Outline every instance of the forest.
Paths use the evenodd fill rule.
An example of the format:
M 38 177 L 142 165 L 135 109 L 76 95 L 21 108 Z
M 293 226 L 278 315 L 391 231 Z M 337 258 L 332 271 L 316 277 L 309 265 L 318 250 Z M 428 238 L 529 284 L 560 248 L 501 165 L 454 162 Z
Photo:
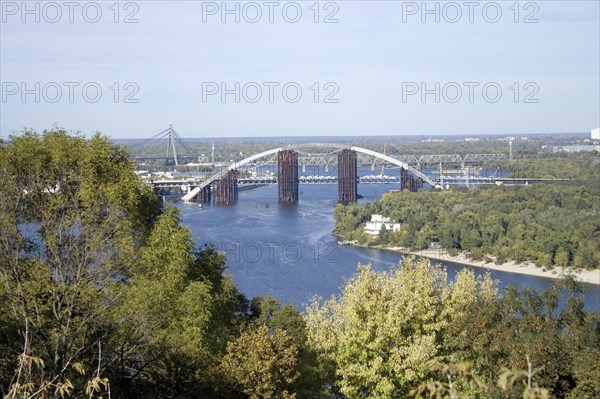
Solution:
M 41 132 L 26 131 L 0 143 L 0 392 L 4 398 L 312 398 L 600 398 L 600 315 L 584 310 L 582 288 L 567 277 L 545 292 L 512 288 L 499 292 L 495 281 L 465 269 L 451 282 L 444 269 L 425 260 L 407 258 L 387 272 L 375 272 L 367 265 L 358 265 L 355 274 L 343 284 L 339 295 L 326 299 L 316 298 L 302 310 L 268 297 L 245 298 L 226 272 L 224 255 L 211 246 L 197 247 L 174 206 L 163 207 L 151 188 L 140 181 L 126 150 L 98 133 L 89 139 L 57 129 Z M 598 210 L 597 192 L 587 187 L 564 187 L 538 186 L 520 190 L 495 189 L 469 192 L 415 193 L 392 194 L 373 204 L 337 208 L 338 228 L 352 235 L 368 213 L 378 211 L 403 220 L 407 232 L 403 244 L 426 245 L 437 233 L 441 243 L 470 251 L 509 248 L 506 257 L 512 256 L 516 239 L 528 239 L 533 225 L 537 235 L 550 229 L 553 237 L 535 250 L 521 246 L 519 256 L 546 256 L 553 247 L 550 261 L 597 268 Z M 518 217 L 508 217 L 514 206 L 521 202 Z M 439 219 L 433 209 L 445 209 L 451 211 Z M 494 231 L 491 220 L 502 222 Z M 486 218 L 479 217 L 488 203 Z M 416 207 L 410 212 L 404 201 Z M 520 226 L 515 220 L 527 216 Z
M 473 260 L 485 260 L 500 263 L 511 260 L 518 262 L 531 261 L 541 267 L 550 268 L 555 266 L 585 269 L 596 269 L 600 267 L 600 187 L 593 184 L 554 184 L 540 183 L 522 187 L 498 187 L 471 190 L 459 189 L 433 192 L 424 190 L 414 193 L 406 191 L 386 194 L 381 199 L 362 205 L 354 204 L 336 207 L 336 232 L 346 238 L 373 245 L 386 245 L 402 247 L 413 250 L 427 249 L 434 243 L 452 254 L 465 253 Z M 394 232 L 382 231 L 373 241 L 363 232 L 364 224 L 372 214 L 381 214 L 401 223 L 401 229 Z

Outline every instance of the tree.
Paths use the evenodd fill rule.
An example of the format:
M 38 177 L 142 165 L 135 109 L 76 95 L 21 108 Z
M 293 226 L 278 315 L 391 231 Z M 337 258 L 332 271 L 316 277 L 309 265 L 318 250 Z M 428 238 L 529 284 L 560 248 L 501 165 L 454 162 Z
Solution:
M 297 396 L 293 388 L 300 374 L 296 370 L 298 359 L 298 347 L 293 343 L 293 339 L 283 328 L 270 332 L 266 325 L 262 325 L 255 330 L 243 332 L 240 337 L 228 344 L 227 353 L 222 359 L 221 368 L 226 377 L 230 380 L 230 384 L 237 387 L 252 399 L 269 399 L 274 398 L 295 399 Z
M 336 211 L 336 232 L 345 232 L 349 227 L 360 226 L 364 221 L 363 216 L 374 213 L 389 217 L 402 223 L 401 233 L 390 234 L 391 244 L 414 249 L 426 248 L 433 237 L 437 237 L 441 246 L 451 253 L 462 251 L 476 259 L 495 256 L 500 264 L 509 260 L 534 262 L 543 267 L 551 266 L 547 256 L 557 264 L 579 268 L 597 268 L 600 264 L 600 227 L 596 221 L 599 210 L 600 185 L 581 185 L 538 184 L 533 186 L 508 188 L 498 187 L 467 190 L 406 192 L 384 195 L 380 201 L 347 207 L 339 207 Z M 371 244 L 383 241 L 377 237 Z
M 561 267 L 565 267 L 568 266 L 569 262 L 569 255 L 567 251 L 563 248 L 559 248 L 556 252 L 554 259 L 554 265 Z
M 596 342 L 596 347 L 589 347 L 584 349 L 575 356 L 574 373 L 577 384 L 567 397 L 570 399 L 580 399 L 600 397 L 600 349 L 598 349 L 598 342 Z
M 106 337 L 107 310 L 114 302 L 117 294 L 115 288 L 129 273 L 129 266 L 135 257 L 135 251 L 145 240 L 149 228 L 160 211 L 160 206 L 152 190 L 138 179 L 125 151 L 97 133 L 89 140 L 55 129 L 40 135 L 29 130 L 1 145 L 0 153 L 0 207 L 3 211 L 0 217 L 0 274 L 3 291 L 6 322 L 20 338 L 5 350 L 12 359 L 19 359 L 12 381 L 0 381 L 4 393 L 12 386 L 12 394 L 17 394 L 55 390 L 66 393 L 82 388 L 88 379 L 97 377 L 104 364 L 101 347 Z
M 417 236 L 416 243 L 416 248 L 420 250 L 428 248 L 430 246 L 432 239 L 435 235 L 435 231 L 433 229 L 430 224 L 426 224 L 419 232 Z
M 336 233 L 344 237 L 358 228 L 369 218 L 369 208 L 361 206 L 355 203 L 351 203 L 347 205 L 338 204 L 335 209 L 334 212 L 336 220 Z
M 469 272 L 462 272 L 454 285 L 447 286 L 447 273 L 438 266 L 432 265 L 425 259 L 418 261 L 412 258 L 406 258 L 397 269 L 387 272 L 376 273 L 368 266 L 359 265 L 358 272 L 346 284 L 340 297 L 334 297 L 322 304 L 315 300 L 307 310 L 307 322 L 310 342 L 330 371 L 330 380 L 341 393 L 350 399 L 363 397 L 384 398 L 406 395 L 410 389 L 430 375 L 429 363 L 435 360 L 440 361 L 448 356 L 442 343 L 445 331 L 450 321 L 462 313 L 466 305 L 481 298 L 492 298 L 495 293 L 494 283 L 488 278 L 476 280 Z
M 379 238 L 381 244 L 386 245 L 389 243 L 390 239 L 390 233 L 387 229 L 384 223 L 382 223 L 380 230 L 378 234 Z
M 472 372 L 482 380 L 488 388 L 485 397 L 500 397 L 501 393 L 496 384 L 498 371 L 503 368 L 537 369 L 536 380 L 555 397 L 566 397 L 574 392 L 593 392 L 599 385 L 594 383 L 597 373 L 589 356 L 600 341 L 600 333 L 597 314 L 584 312 L 580 288 L 572 279 L 568 278 L 564 281 L 558 281 L 550 290 L 540 293 L 528 288 L 520 290 L 514 287 L 507 288 L 500 297 L 487 301 L 479 301 L 466 305 L 463 312 L 453 319 L 448 330 L 446 345 L 453 354 L 452 360 L 468 362 Z M 559 312 L 560 298 L 566 302 Z
M 245 300 L 229 280 L 221 274 L 224 269 L 224 256 L 211 247 L 206 247 L 194 255 L 194 244 L 189 230 L 179 223 L 179 210 L 170 206 L 158 219 L 145 246 L 141 250 L 140 260 L 135 272 L 128 284 L 123 286 L 123 297 L 114 311 L 115 324 L 119 327 L 110 344 L 120 369 L 114 380 L 119 383 L 114 387 L 122 396 L 145 395 L 152 393 L 156 397 L 193 397 L 211 391 L 209 387 L 227 343 L 237 332 L 236 314 L 245 310 L 246 306 Z
M 324 372 L 319 365 L 316 352 L 308 344 L 308 339 L 306 322 L 301 312 L 290 304 L 281 305 L 274 297 L 257 297 L 252 300 L 250 308 L 251 310 L 249 328 L 255 329 L 265 325 L 270 331 L 283 330 L 292 338 L 292 342 L 298 349 L 297 362 L 294 370 L 298 373 L 298 378 L 291 387 L 291 392 L 295 393 L 299 399 L 315 399 L 320 397 L 323 391 L 324 382 Z

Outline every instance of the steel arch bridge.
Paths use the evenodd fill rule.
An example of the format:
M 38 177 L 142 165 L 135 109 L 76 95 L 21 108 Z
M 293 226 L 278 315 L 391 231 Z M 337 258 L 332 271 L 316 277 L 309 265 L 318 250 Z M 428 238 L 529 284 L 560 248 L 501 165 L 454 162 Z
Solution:
M 272 156 L 286 150 L 300 150 L 308 148 L 333 148 L 337 152 L 344 150 L 351 150 L 357 153 L 362 154 L 376 158 L 397 166 L 411 173 L 412 175 L 421 179 L 435 188 L 441 188 L 440 185 L 420 171 L 414 168 L 405 162 L 384 154 L 360 147 L 331 143 L 310 143 L 306 144 L 291 145 L 287 147 L 280 147 L 258 153 L 232 164 L 226 168 L 212 175 L 181 198 L 185 201 L 191 201 L 206 187 L 212 183 L 223 178 L 231 171 L 237 170 L 244 166 L 262 158 Z

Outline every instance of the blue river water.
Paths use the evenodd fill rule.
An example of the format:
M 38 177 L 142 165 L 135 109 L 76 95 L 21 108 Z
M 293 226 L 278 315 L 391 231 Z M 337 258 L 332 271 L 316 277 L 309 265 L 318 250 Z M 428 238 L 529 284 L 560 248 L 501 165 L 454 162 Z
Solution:
M 227 254 L 227 273 L 232 274 L 237 287 L 249 298 L 259 295 L 271 295 L 285 303 L 289 302 L 301 309 L 315 296 L 326 298 L 338 293 L 345 280 L 355 272 L 358 264 L 371 264 L 375 270 L 387 270 L 397 264 L 403 255 L 390 251 L 338 245 L 332 233 L 335 226 L 333 211 L 337 201 L 337 185 L 301 185 L 300 201 L 294 205 L 278 204 L 277 199 L 277 185 L 240 193 L 238 203 L 225 207 L 205 205 L 201 208 L 196 203 L 176 203 L 181 210 L 183 223 L 190 228 L 197 244 L 212 243 Z M 499 280 L 501 288 L 514 284 L 520 287 L 532 287 L 540 291 L 552 286 L 553 279 L 490 270 L 492 278 Z M 369 201 L 396 187 L 392 185 L 374 185 L 359 185 L 359 192 L 364 198 L 359 201 Z M 587 309 L 600 312 L 600 285 L 584 285 L 587 290 L 585 304 Z M 465 266 L 449 262 L 441 262 L 447 269 L 450 280 Z M 476 274 L 484 274 L 487 270 L 480 268 L 473 268 Z

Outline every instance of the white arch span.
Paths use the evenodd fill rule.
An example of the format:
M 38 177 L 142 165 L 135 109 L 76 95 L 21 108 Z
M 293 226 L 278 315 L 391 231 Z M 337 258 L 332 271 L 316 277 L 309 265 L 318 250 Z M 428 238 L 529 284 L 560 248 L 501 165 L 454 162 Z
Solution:
M 350 149 L 363 154 L 372 156 L 398 166 L 406 170 L 425 181 L 433 187 L 440 188 L 438 184 L 421 172 L 407 164 L 394 158 L 378 152 L 359 147 L 330 143 L 325 144 L 317 143 L 311 144 L 302 144 L 276 148 L 259 153 L 246 158 L 238 162 L 233 163 L 225 169 L 213 175 L 182 197 L 182 201 L 192 201 L 199 193 L 202 189 L 217 180 L 222 178 L 231 170 L 238 169 L 243 166 L 256 160 L 265 157 L 278 153 L 279 151 L 292 149 L 295 150 L 303 148 L 322 147 L 327 147 L 341 149 Z

